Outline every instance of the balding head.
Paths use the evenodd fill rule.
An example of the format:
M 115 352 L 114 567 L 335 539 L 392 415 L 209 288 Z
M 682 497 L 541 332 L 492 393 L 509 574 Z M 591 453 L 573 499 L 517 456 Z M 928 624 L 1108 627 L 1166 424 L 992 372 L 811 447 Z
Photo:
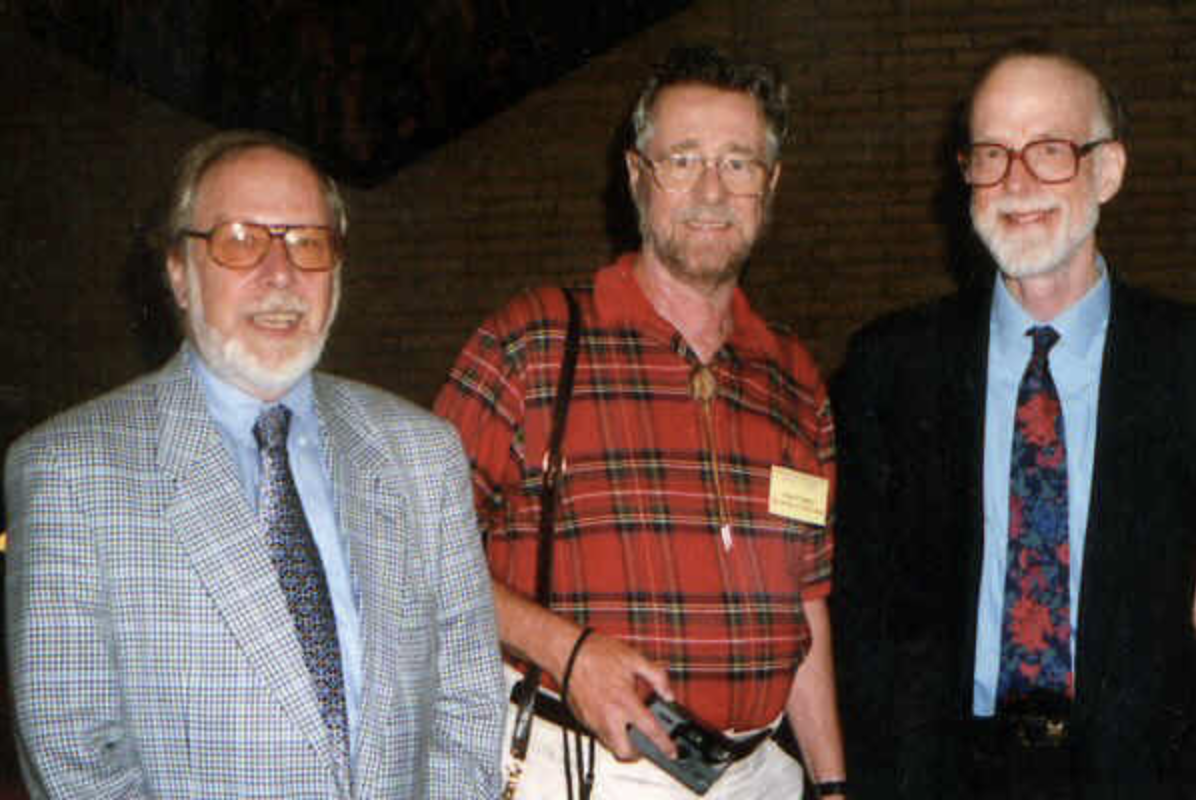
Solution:
M 1008 50 L 989 63 L 979 74 L 973 84 L 961 121 L 966 141 L 974 141 L 974 117 L 977 100 L 994 80 L 1013 72 L 1018 72 L 1030 67 L 1038 67 L 1073 83 L 1077 90 L 1071 96 L 1074 102 L 1091 111 L 1091 127 L 1088 133 L 1090 138 L 1124 139 L 1126 124 L 1124 109 L 1116 95 L 1090 67 L 1065 52 L 1047 46 L 1025 45 Z

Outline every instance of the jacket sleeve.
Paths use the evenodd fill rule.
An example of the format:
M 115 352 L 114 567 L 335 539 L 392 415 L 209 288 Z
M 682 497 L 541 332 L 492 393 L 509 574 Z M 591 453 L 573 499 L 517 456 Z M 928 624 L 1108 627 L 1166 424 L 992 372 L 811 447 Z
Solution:
M 485 799 L 496 797 L 501 789 L 501 746 L 506 703 L 491 589 L 471 501 L 468 464 L 454 436 L 444 480 L 435 560 L 438 615 L 437 687 L 430 757 L 429 797 L 434 800 Z
M 939 491 L 925 492 L 927 482 L 939 481 L 932 440 L 945 432 L 919 427 L 935 417 L 933 410 L 918 407 L 933 395 L 934 370 L 911 369 L 912 354 L 924 349 L 920 334 L 909 341 L 909 332 L 869 328 L 853 339 L 845 364 L 834 385 L 839 481 L 833 603 L 837 665 L 848 769 L 853 781 L 853 798 L 929 798 L 954 796 L 956 759 L 948 750 L 955 735 L 953 681 L 957 635 L 949 630 L 958 610 L 938 608 L 956 595 L 937 584 L 953 581 L 934 566 L 926 537 L 936 537 L 945 509 L 934 507 Z M 951 559 L 964 560 L 964 554 L 952 551 Z
M 882 381 L 880 364 L 874 363 L 871 350 L 856 338 L 834 383 L 832 393 L 836 426 L 836 452 L 838 464 L 836 548 L 831 606 L 835 640 L 840 703 L 848 769 L 853 781 L 853 793 L 865 798 L 877 796 L 894 782 L 894 747 L 891 737 L 893 648 L 887 632 L 889 583 L 884 578 L 888 462 L 878 400 Z
M 120 688 L 106 622 L 99 569 L 100 559 L 88 522 L 79 509 L 73 488 L 96 478 L 61 462 L 54 444 L 41 437 L 21 441 L 10 451 L 5 470 L 6 501 L 10 512 L 10 541 L 6 567 L 6 609 L 7 643 L 20 763 L 32 798 L 138 798 L 146 795 L 138 754 L 121 713 Z

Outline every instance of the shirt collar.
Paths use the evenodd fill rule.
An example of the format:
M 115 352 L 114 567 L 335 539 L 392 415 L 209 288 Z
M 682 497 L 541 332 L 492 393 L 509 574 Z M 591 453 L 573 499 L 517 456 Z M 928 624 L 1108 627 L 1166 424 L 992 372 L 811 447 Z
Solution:
M 636 279 L 634 269 L 638 253 L 628 253 L 621 256 L 614 264 L 599 271 L 596 275 L 594 285 L 596 312 L 599 322 L 607 327 L 628 326 L 644 331 L 649 336 L 670 345 L 681 338 L 674 326 L 657 313 Z M 736 286 L 732 302 L 733 331 L 724 346 L 724 350 L 730 348 L 742 357 L 749 356 L 781 360 L 783 351 L 776 336 L 760 316 L 753 311 L 742 289 Z
M 995 281 L 992 315 L 992 334 L 998 347 L 1005 353 L 1030 354 L 1033 345 L 1026 333 L 1030 328 L 1039 325 L 1050 325 L 1060 336 L 1059 342 L 1052 350 L 1052 354 L 1082 362 L 1098 356 L 1103 333 L 1109 317 L 1111 291 L 1106 262 L 1098 253 L 1097 260 L 1098 280 L 1081 299 L 1051 320 L 1039 321 L 1030 316 L 1013 297 L 999 276 Z
M 284 405 L 291 410 L 293 419 L 305 425 L 315 419 L 314 396 L 310 371 L 304 374 L 296 384 L 281 398 L 275 403 L 267 403 L 247 393 L 216 375 L 188 342 L 186 353 L 189 366 L 198 378 L 207 401 L 207 406 L 215 421 L 233 436 L 236 441 L 256 446 L 252 431 L 258 417 L 263 409 L 273 405 Z

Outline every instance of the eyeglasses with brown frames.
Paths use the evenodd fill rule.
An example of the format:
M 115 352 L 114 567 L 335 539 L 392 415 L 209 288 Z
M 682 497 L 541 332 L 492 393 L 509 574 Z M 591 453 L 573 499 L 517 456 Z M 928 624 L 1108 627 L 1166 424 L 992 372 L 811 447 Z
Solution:
M 226 221 L 213 226 L 209 231 L 183 230 L 181 235 L 206 240 L 212 260 L 220 266 L 236 271 L 248 271 L 258 266 L 267 254 L 273 239 L 281 239 L 289 262 L 299 270 L 311 272 L 331 271 L 340 267 L 344 250 L 342 238 L 333 228 L 326 226 L 281 224 L 270 225 L 246 221 Z

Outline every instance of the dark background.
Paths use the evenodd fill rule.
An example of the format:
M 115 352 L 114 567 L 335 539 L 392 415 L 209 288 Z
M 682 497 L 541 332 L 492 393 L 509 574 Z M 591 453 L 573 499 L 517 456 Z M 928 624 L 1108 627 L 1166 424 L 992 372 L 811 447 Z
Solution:
M 318 0 L 20 0 L 25 26 L 40 42 L 59 49 L 124 82 L 221 127 L 269 128 L 317 151 L 338 177 L 364 187 L 380 184 L 405 165 L 542 86 L 546 86 L 620 40 L 687 5 L 693 0 L 407 0 L 359 0 L 347 3 Z
M 324 367 L 430 403 L 459 347 L 481 319 L 522 287 L 548 282 L 581 282 L 627 240 L 629 219 L 613 142 L 647 67 L 678 41 L 703 37 L 745 43 L 783 64 L 793 90 L 794 119 L 771 234 L 749 268 L 746 291 L 764 315 L 793 325 L 829 372 L 837 368 L 849 333 L 867 319 L 952 289 L 969 241 L 959 235 L 961 194 L 945 150 L 954 108 L 978 65 L 1017 38 L 1050 36 L 1097 66 L 1125 96 L 1133 119 L 1126 185 L 1101 219 L 1101 249 L 1126 279 L 1181 299 L 1196 300 L 1196 149 L 1196 2 L 1045 0 L 696 0 L 690 3 L 544 3 L 489 0 L 391 4 L 300 3 L 83 2 L 79 0 L 0 1 L 0 282 L 6 299 L 0 347 L 0 448 L 46 416 L 126 381 L 158 363 L 177 346 L 163 303 L 159 269 L 141 238 L 180 151 L 221 124 L 284 126 L 320 146 L 348 187 L 352 224 L 343 309 Z M 0 738 L 0 777 L 13 772 L 11 754 Z M 245 11 L 242 27 L 227 17 L 228 7 Z

